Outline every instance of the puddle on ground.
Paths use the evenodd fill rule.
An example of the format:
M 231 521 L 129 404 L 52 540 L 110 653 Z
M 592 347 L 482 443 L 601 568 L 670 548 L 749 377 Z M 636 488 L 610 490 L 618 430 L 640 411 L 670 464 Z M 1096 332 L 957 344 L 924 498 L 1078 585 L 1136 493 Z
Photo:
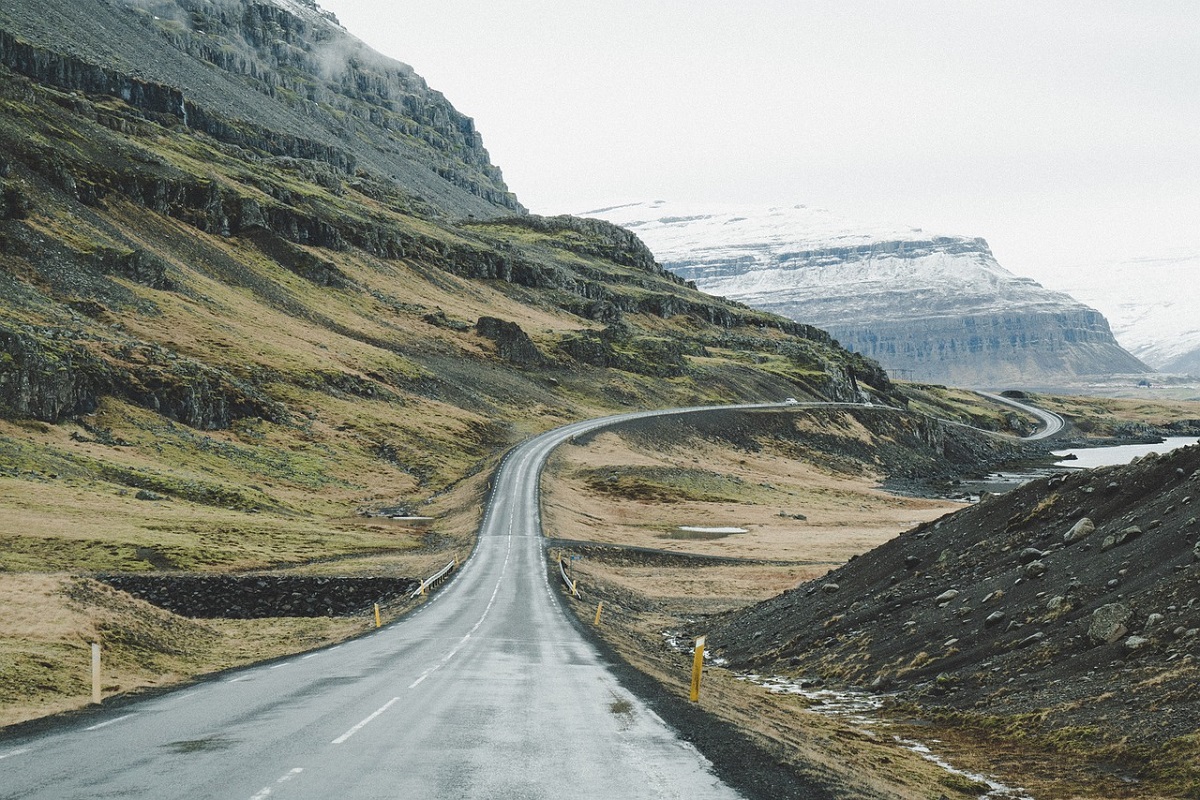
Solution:
M 713 527 L 691 526 L 680 526 L 673 530 L 658 534 L 659 538 L 679 540 L 711 540 L 720 539 L 731 535 L 748 533 L 748 529 L 739 527 Z
M 237 740 L 216 736 L 193 740 L 184 740 L 172 742 L 162 745 L 163 748 L 175 753 L 184 754 L 217 751 L 228 749 L 234 745 Z

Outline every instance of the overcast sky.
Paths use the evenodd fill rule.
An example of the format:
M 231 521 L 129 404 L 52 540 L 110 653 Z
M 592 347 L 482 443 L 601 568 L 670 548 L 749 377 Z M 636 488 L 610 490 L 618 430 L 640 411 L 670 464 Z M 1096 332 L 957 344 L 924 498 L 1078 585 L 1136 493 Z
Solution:
M 409 64 L 476 124 L 511 190 L 536 214 L 575 213 L 623 201 L 663 199 L 689 203 L 804 204 L 825 207 L 843 216 L 987 238 L 1004 267 L 1053 285 L 1067 267 L 1200 248 L 1200 2 L 1190 0 L 986 2 L 942 1 L 664 0 L 319 0 L 349 31 L 384 53 Z

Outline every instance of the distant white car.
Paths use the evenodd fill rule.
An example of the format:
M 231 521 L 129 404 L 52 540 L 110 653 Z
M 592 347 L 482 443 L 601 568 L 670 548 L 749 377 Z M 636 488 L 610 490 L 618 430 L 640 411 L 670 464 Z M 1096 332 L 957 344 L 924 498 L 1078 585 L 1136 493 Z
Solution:
M 796 398 L 792 397 L 787 397 L 784 401 L 785 404 L 792 405 L 799 404 L 799 402 Z

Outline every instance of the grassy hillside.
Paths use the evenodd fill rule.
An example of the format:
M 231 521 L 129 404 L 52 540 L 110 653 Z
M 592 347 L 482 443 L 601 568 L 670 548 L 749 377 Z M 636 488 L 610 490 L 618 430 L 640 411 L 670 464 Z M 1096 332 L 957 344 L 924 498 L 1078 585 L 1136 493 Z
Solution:
M 626 408 L 794 397 L 891 402 L 893 388 L 875 364 L 841 350 L 823 332 L 702 295 L 659 268 L 637 238 L 604 222 L 525 216 L 484 151 L 472 125 L 408 68 L 372 54 L 316 11 L 299 16 L 267 3 L 17 1 L 0 9 L 0 603 L 0 725 L 83 704 L 88 641 L 106 642 L 106 695 L 308 647 L 362 630 L 364 620 L 275 618 L 192 622 L 112 591 L 88 577 L 105 572 L 216 572 L 268 570 L 321 574 L 419 576 L 469 552 L 492 465 L 513 442 L 564 422 Z M 407 513 L 432 516 L 429 526 L 393 519 Z

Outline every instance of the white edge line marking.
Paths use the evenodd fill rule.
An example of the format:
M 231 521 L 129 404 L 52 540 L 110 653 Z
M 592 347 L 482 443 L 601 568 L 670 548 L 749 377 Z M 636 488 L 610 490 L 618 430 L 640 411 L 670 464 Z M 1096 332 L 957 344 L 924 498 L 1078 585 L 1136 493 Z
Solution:
M 128 714 L 103 722 L 99 723 L 84 729 L 87 731 L 92 731 L 100 729 L 132 717 L 134 714 Z
M 345 733 L 331 742 L 331 744 L 339 744 L 343 743 L 360 730 L 384 712 L 394 704 L 400 700 L 399 696 L 393 698 L 366 718 L 354 726 Z
M 227 683 L 231 683 L 245 681 L 250 679 L 249 676 L 242 676 L 234 678 L 227 681 Z
M 0 754 L 0 760 L 20 755 L 31 752 L 31 748 L 22 748 L 24 749 L 19 749 Z
M 309 654 L 302 657 L 302 660 L 306 660 L 321 655 L 321 653 L 311 653 L 313 654 Z
M 276 781 L 277 785 L 285 783 L 304 771 L 303 768 L 294 768 Z M 272 792 L 272 787 L 268 786 L 262 789 L 250 799 L 252 800 L 265 800 Z
M 293 662 L 284 662 L 269 667 L 268 669 L 274 670 L 283 667 L 290 666 Z

